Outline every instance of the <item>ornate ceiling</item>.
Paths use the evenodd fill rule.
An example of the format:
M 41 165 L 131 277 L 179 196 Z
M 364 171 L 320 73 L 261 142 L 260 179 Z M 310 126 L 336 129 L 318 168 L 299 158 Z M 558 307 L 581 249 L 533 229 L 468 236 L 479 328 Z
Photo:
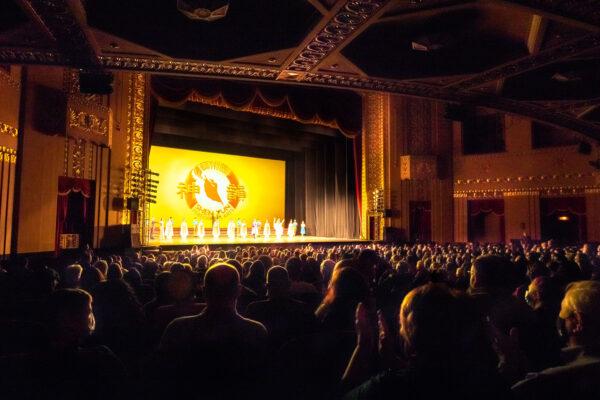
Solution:
M 177 10 L 176 1 L 118 0 L 12 0 L 0 2 L 0 63 L 69 65 L 82 68 L 143 71 L 153 73 L 334 87 L 347 90 L 388 92 L 480 106 L 522 115 L 574 130 L 600 141 L 600 0 L 231 0 L 225 18 L 210 22 L 189 19 Z

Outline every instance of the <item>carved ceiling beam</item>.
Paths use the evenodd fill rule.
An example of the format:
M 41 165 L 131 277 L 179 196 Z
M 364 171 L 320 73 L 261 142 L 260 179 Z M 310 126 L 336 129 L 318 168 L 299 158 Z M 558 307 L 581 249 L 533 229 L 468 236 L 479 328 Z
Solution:
M 572 25 L 577 25 L 582 28 L 598 31 L 600 28 L 600 0 L 505 0 L 486 0 L 488 1 L 507 4 L 524 8 L 552 19 Z
M 387 5 L 394 2 L 390 0 L 341 0 L 336 3 L 317 27 L 282 66 L 278 79 L 283 80 L 301 80 L 308 72 L 318 69 L 319 65 L 332 53 L 348 43 L 385 11 Z
M 43 25 L 46 31 L 50 33 L 56 42 L 62 57 L 66 63 L 78 67 L 92 67 L 99 66 L 99 62 L 90 40 L 83 29 L 83 8 L 80 1 L 76 0 L 18 0 L 24 9 Z
M 446 86 L 447 89 L 462 91 L 474 88 L 495 80 L 508 78 L 564 59 L 577 54 L 596 48 L 600 47 L 600 34 L 589 34 L 542 51 L 513 61 L 485 71 L 472 77 Z
M 46 51 L 35 49 L 13 48 L 0 48 L 0 63 L 11 64 L 28 64 L 59 65 L 68 65 L 69 63 L 67 58 L 55 51 Z
M 338 75 L 318 73 L 307 73 L 302 82 L 286 81 L 285 83 L 360 91 L 376 91 L 451 102 L 458 102 L 464 104 L 489 108 L 512 114 L 520 115 L 572 130 L 580 133 L 600 142 L 600 127 L 593 124 L 576 118 L 571 114 L 549 110 L 536 104 L 517 101 L 483 93 L 457 91 L 441 87 L 404 81 L 404 82 L 344 75 Z M 100 61 L 105 68 L 112 69 L 186 76 L 256 81 L 261 82 L 276 82 L 280 71 L 275 68 L 240 66 L 214 63 L 162 60 L 143 58 L 100 56 Z

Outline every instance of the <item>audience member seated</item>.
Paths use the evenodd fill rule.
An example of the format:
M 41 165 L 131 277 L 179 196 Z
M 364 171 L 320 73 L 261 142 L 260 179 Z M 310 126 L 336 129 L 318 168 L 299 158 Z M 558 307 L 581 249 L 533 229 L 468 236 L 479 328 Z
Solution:
M 282 267 L 277 266 L 270 269 L 267 275 L 267 300 L 250 303 L 245 314 L 248 318 L 261 322 L 266 327 L 269 333 L 269 341 L 272 348 L 276 350 L 284 343 L 293 338 L 301 335 L 313 332 L 316 328 L 316 319 L 305 304 L 293 299 L 289 295 L 289 291 L 291 284 L 287 271 Z
M 195 296 L 195 288 L 194 275 L 190 270 L 184 269 L 173 268 L 167 284 L 167 288 L 172 304 L 164 305 L 156 309 L 152 323 L 154 329 L 160 335 L 171 321 L 180 317 L 198 314 L 205 308 L 205 305 L 196 301 Z
M 546 369 L 538 373 L 531 374 L 524 380 L 516 384 L 513 389 L 518 399 L 564 399 L 568 398 L 577 399 L 600 399 L 600 283 L 596 281 L 581 281 L 569 284 L 561 305 L 560 316 L 567 341 L 567 347 L 563 349 L 564 364 L 557 367 Z
M 263 386 L 262 376 L 264 371 L 267 345 L 267 331 L 263 325 L 258 322 L 242 317 L 236 312 L 236 301 L 240 291 L 240 278 L 236 268 L 224 263 L 217 263 L 208 269 L 204 278 L 204 291 L 206 299 L 206 308 L 200 315 L 176 319 L 168 326 L 160 343 L 159 350 L 164 360 L 160 371 L 170 382 L 172 390 L 182 390 L 198 398 L 224 398 L 239 397 L 254 398 Z M 179 383 L 174 382 L 175 378 Z
M 445 285 L 431 283 L 412 290 L 405 298 L 399 312 L 399 335 L 404 346 L 403 360 L 387 366 L 384 371 L 368 379 L 368 375 L 377 371 L 377 352 L 381 353 L 381 360 L 389 359 L 394 347 L 390 342 L 393 336 L 383 320 L 379 317 L 379 334 L 374 328 L 373 317 L 362 303 L 357 307 L 356 317 L 357 345 L 343 377 L 343 383 L 347 386 L 364 382 L 347 394 L 346 399 L 379 399 L 392 398 L 415 399 L 430 399 L 440 397 L 454 399 L 499 399 L 510 398 L 510 391 L 503 384 L 496 370 L 496 359 L 485 335 L 479 316 L 468 304 L 468 300 L 452 292 Z
M 84 340 L 94 329 L 95 322 L 92 306 L 92 297 L 85 291 L 78 289 L 61 289 L 51 295 L 46 305 L 46 324 L 48 335 L 48 345 L 45 350 L 0 358 L 2 397 L 20 399 L 36 398 L 53 399 L 88 398 L 96 399 L 119 398 L 123 395 L 123 386 L 125 374 L 122 364 L 110 350 L 103 346 L 89 347 L 80 347 Z

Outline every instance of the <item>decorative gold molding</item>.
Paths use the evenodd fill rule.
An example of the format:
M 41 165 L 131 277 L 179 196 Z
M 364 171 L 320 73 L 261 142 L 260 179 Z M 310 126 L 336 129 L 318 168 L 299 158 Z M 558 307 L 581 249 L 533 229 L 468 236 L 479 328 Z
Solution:
M 578 172 L 574 173 L 556 174 L 547 175 L 527 176 L 507 177 L 485 178 L 475 178 L 459 179 L 455 180 L 454 184 L 457 185 L 481 184 L 490 183 L 507 183 L 543 181 L 549 181 L 559 179 L 582 179 L 590 177 L 592 178 L 600 174 L 597 172 L 591 172 L 587 173 Z
M 109 131 L 108 126 L 108 122 L 106 119 L 98 117 L 95 115 L 81 111 L 77 111 L 70 107 L 68 111 L 69 123 L 69 127 L 74 128 L 80 129 L 80 130 L 90 134 L 95 134 L 99 135 L 104 136 L 108 135 Z
M 124 173 L 124 197 L 126 198 L 132 195 L 133 189 L 133 184 L 132 177 L 137 174 L 141 173 L 143 169 L 144 120 L 145 105 L 146 85 L 145 75 L 140 73 L 133 73 L 130 77 L 128 93 L 127 122 L 127 163 Z M 122 221 L 125 224 L 129 223 L 129 212 L 123 212 Z
M 8 135 L 12 137 L 17 137 L 18 135 L 18 129 L 8 124 L 0 122 L 0 134 L 4 135 Z
M 493 190 L 466 190 L 454 191 L 453 196 L 455 198 L 494 198 L 507 197 L 530 196 L 544 196 L 548 197 L 578 194 L 600 193 L 600 187 L 592 186 L 583 186 L 579 187 L 575 186 L 571 186 L 567 187 L 540 187 L 528 189 L 522 189 L 516 188 Z

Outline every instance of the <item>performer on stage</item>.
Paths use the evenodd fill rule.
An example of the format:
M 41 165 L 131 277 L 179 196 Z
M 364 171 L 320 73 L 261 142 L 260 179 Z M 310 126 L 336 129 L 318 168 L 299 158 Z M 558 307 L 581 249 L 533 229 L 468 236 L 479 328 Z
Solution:
M 173 236 L 173 220 L 170 216 L 166 224 L 165 235 L 166 239 L 168 240 L 172 240 Z
M 230 220 L 228 224 L 227 233 L 228 237 L 230 240 L 234 240 L 235 238 L 236 226 L 234 221 L 232 220 Z
M 202 219 L 198 222 L 197 229 L 197 234 L 198 238 L 203 239 L 205 235 L 205 229 L 204 224 Z
M 279 219 L 277 219 L 275 223 L 275 232 L 276 238 L 277 240 L 281 240 L 283 233 L 283 221 Z
M 242 220 L 240 223 L 240 232 L 239 234 L 241 238 L 245 240 L 247 237 L 247 226 L 245 220 Z
M 182 240 L 186 240 L 188 235 L 188 227 L 187 223 L 184 218 L 180 226 L 180 237 Z
M 302 237 L 304 237 L 306 233 L 306 226 L 304 221 L 302 221 L 301 224 L 300 229 L 300 233 Z
M 264 225 L 263 234 L 265 240 L 269 239 L 270 237 L 270 224 L 268 220 L 267 219 Z
M 296 220 L 294 218 L 293 222 L 292 237 L 295 237 L 297 234 L 297 227 L 298 225 Z
M 213 237 L 215 240 L 219 238 L 220 234 L 220 222 L 218 218 L 213 221 L 212 232 Z
M 288 224 L 287 233 L 289 239 L 291 239 L 293 236 L 293 222 L 291 219 Z
M 163 218 L 161 218 L 159 224 L 159 240 L 165 240 L 165 226 Z

